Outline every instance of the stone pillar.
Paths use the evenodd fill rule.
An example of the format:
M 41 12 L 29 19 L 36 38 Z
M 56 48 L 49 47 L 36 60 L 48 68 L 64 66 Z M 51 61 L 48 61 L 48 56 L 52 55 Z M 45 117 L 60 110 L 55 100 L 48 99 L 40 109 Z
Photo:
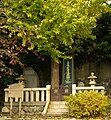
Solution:
M 51 85 L 47 85 L 46 88 L 47 88 L 46 93 L 46 101 L 49 102 L 50 100 L 50 93 Z
M 76 84 L 72 84 L 72 94 L 75 95 L 76 93 Z
M 58 92 L 59 86 L 59 62 L 57 62 L 53 60 L 51 60 L 51 85 L 52 89 L 56 92 Z

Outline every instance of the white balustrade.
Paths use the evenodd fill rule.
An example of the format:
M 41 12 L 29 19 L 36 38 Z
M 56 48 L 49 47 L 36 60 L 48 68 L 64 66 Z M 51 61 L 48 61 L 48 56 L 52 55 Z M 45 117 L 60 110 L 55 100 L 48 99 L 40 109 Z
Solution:
M 44 94 L 45 96 L 43 89 L 41 92 L 41 101 L 44 101 Z
M 23 91 L 23 97 L 25 97 L 21 100 L 24 102 L 30 102 L 45 101 L 50 101 L 50 87 L 51 89 L 50 85 L 47 85 L 46 88 L 24 88 Z M 9 96 L 8 98 L 9 90 L 7 87 L 4 91 L 5 91 L 5 102 L 9 102 Z M 14 98 L 16 99 L 13 101 L 18 102 L 18 98 Z
M 39 91 L 36 91 L 36 96 L 39 96 Z M 36 97 L 36 101 L 39 101 L 39 97 Z
M 46 88 L 47 88 L 46 95 L 46 103 L 43 111 L 42 113 L 43 117 L 47 112 L 49 106 L 50 100 L 50 93 L 51 85 L 47 85 Z
M 76 84 L 72 84 L 72 94 L 74 95 L 78 92 L 86 91 L 87 90 L 88 91 L 93 90 L 98 92 L 99 91 L 103 93 L 104 95 L 105 87 L 101 86 L 96 86 L 82 87 L 77 87 Z
M 29 92 L 27 91 L 25 91 L 25 98 L 24 98 L 27 103 L 29 100 Z
M 15 102 L 18 102 L 18 98 L 15 98 Z
M 8 102 L 8 91 L 5 91 L 5 102 Z
M 30 101 L 33 102 L 34 100 L 34 91 L 30 91 Z
M 50 100 L 50 93 L 51 85 L 47 85 L 46 88 L 47 88 L 46 95 L 46 101 L 49 102 Z

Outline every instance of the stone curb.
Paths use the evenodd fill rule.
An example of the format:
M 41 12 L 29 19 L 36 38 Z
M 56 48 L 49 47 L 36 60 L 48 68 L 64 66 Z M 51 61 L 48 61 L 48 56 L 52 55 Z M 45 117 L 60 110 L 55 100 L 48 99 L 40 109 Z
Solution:
M 50 119 L 46 118 L 36 118 L 38 119 L 34 118 L 15 118 L 17 119 L 13 118 L 5 117 L 1 117 L 0 120 L 56 120 L 53 118 L 48 118 Z M 58 120 L 77 120 L 75 118 L 69 119 L 71 118 L 64 118 L 62 119 L 55 119 Z

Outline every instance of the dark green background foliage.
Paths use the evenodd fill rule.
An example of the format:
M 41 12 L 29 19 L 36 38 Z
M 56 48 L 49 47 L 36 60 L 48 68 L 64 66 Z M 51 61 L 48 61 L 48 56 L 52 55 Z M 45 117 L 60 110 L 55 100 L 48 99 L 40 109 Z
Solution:
M 94 36 L 95 34 L 95 39 L 84 39 L 84 40 L 82 39 L 74 38 L 74 40 L 76 44 L 76 50 L 75 47 L 73 47 L 72 54 L 76 55 L 75 56 L 75 65 L 79 65 L 84 63 L 87 62 L 97 62 L 95 63 L 106 62 L 111 61 L 111 13 L 107 12 L 109 13 L 102 14 L 102 15 L 99 19 L 98 18 L 96 23 L 97 23 L 95 28 L 92 29 L 93 33 Z

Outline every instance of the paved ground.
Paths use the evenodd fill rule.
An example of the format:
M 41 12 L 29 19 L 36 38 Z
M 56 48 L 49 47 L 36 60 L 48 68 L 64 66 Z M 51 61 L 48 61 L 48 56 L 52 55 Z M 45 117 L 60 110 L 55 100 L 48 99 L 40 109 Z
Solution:
M 25 118 L 12 118 L 4 116 L 5 117 L 0 117 L 0 120 L 77 120 L 74 118 L 70 118 L 72 119 L 68 118 L 56 117 L 40 118 L 27 118 L 29 117 Z
M 12 118 L 4 116 L 5 117 L 0 117 L 0 120 L 88 120 L 86 119 L 80 119 L 70 118 L 56 117 L 52 117 L 44 118 L 46 117 L 42 118 L 44 117 L 32 118 L 27 117 L 23 118 L 13 118 L 15 117 Z M 107 118 L 105 119 L 89 119 L 92 120 L 111 120 L 109 117 L 109 119 Z

